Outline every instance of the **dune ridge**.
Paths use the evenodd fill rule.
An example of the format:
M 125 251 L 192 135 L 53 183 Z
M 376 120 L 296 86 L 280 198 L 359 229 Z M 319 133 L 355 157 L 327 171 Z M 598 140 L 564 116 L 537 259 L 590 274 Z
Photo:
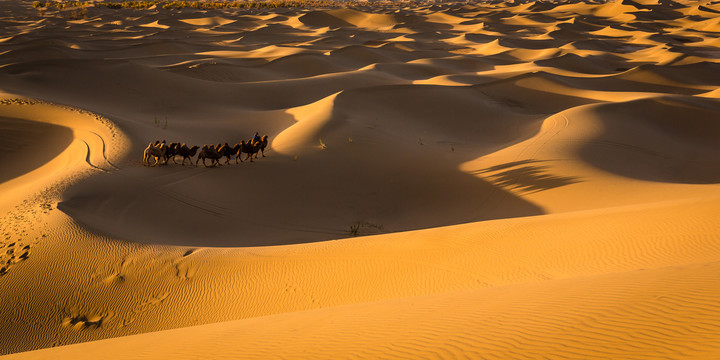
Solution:
M 720 122 L 717 2 L 621 1 L 610 3 L 583 2 L 354 4 L 329 8 L 209 9 L 33 8 L 31 2 L 0 2 L 0 315 L 0 354 L 13 359 L 118 358 L 545 358 L 710 359 L 720 356 L 720 310 L 718 306 L 720 263 Z M 144 147 L 155 139 L 199 145 L 246 140 L 256 131 L 271 137 L 267 155 L 251 162 L 210 167 L 171 165 L 148 168 L 139 164 Z

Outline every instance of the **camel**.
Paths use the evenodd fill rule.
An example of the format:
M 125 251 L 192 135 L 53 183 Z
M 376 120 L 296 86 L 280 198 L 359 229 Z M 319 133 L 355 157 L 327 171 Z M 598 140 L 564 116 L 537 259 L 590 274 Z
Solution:
M 185 160 L 189 158 L 191 165 L 192 163 L 192 159 L 196 154 L 199 148 L 198 146 L 194 146 L 190 148 L 189 149 L 185 143 L 184 143 L 176 150 L 176 155 L 179 155 L 183 157 L 182 165 L 184 165 Z M 174 156 L 173 158 L 173 162 L 176 163 L 175 158 Z
M 239 157 L 241 163 L 243 161 L 241 157 L 243 153 L 247 154 L 246 159 L 244 160 L 250 159 L 251 162 L 253 162 L 252 155 L 256 153 L 259 149 L 260 141 L 254 144 L 250 141 L 246 142 L 243 140 L 240 145 L 238 152 L 236 154 L 236 164 Z
M 262 156 L 265 157 L 264 152 L 264 151 L 268 144 L 268 135 L 264 135 L 259 142 L 255 143 L 258 144 L 259 144 L 258 152 L 256 152 L 255 157 L 256 158 L 258 158 L 258 156 L 261 152 L 262 154 Z
M 243 148 L 246 147 L 245 141 L 243 139 L 240 144 L 236 144 L 237 151 L 235 153 L 235 158 L 236 164 L 238 164 L 238 160 L 239 158 L 241 163 L 242 161 L 241 156 L 243 152 L 242 151 Z
M 167 163 L 169 159 L 173 158 L 173 161 L 176 154 L 177 156 L 177 151 L 180 147 L 180 143 L 171 143 L 171 144 L 167 146 L 167 149 L 165 157 L 165 163 Z
M 234 147 L 230 147 L 227 142 L 220 148 L 219 152 L 221 156 L 226 157 L 226 164 L 229 164 L 231 157 L 237 153 L 241 147 L 240 144 L 236 144 Z
M 156 141 L 155 144 L 149 143 L 148 147 L 144 150 L 143 161 L 143 165 L 148 166 L 154 166 L 167 163 L 165 157 L 167 150 L 164 140 L 161 144 Z M 154 164 L 150 165 L 150 158 L 154 158 L 155 162 Z
M 213 147 L 213 145 L 207 146 L 209 145 L 204 145 L 200 151 L 195 166 L 197 166 L 201 158 L 203 160 L 203 164 L 207 167 L 205 160 L 210 158 L 211 162 L 211 165 L 216 164 L 220 165 L 219 160 L 222 156 L 220 152 Z

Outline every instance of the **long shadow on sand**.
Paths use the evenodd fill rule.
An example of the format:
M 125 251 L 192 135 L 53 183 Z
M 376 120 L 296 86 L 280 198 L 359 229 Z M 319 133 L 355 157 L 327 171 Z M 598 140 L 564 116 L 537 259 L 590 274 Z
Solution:
M 406 231 L 476 221 L 543 214 L 540 208 L 509 193 L 501 187 L 459 171 L 455 163 L 448 163 L 436 158 L 415 159 L 405 156 L 387 157 L 380 165 L 368 167 L 363 157 L 374 152 L 345 150 L 344 154 L 327 152 L 303 156 L 297 160 L 271 152 L 267 158 L 252 163 L 226 165 L 213 168 L 170 166 L 155 168 L 132 167 L 109 174 L 100 174 L 81 182 L 66 192 L 58 208 L 89 229 L 103 235 L 135 242 L 173 245 L 223 247 L 285 245 L 343 238 L 353 235 L 353 225 L 366 224 L 383 232 Z
M 473 174 L 481 174 L 491 181 L 492 184 L 505 189 L 509 189 L 526 193 L 533 193 L 547 190 L 580 182 L 580 178 L 554 175 L 548 172 L 549 166 L 537 165 L 548 160 L 538 160 L 528 159 L 494 166 L 473 172 Z

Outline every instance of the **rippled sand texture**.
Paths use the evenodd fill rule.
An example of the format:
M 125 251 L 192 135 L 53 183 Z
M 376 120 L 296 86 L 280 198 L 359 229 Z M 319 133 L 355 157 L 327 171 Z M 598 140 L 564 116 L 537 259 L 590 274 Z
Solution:
M 396 358 L 720 359 L 720 2 L 625 1 L 612 3 L 384 4 L 317 9 L 285 8 L 267 10 L 129 9 L 35 9 L 25 1 L 0 1 L 0 353 L 23 359 Z M 139 161 L 147 144 L 158 139 L 201 145 L 247 140 L 256 131 L 271 137 L 266 158 L 212 167 L 180 165 L 145 167 Z

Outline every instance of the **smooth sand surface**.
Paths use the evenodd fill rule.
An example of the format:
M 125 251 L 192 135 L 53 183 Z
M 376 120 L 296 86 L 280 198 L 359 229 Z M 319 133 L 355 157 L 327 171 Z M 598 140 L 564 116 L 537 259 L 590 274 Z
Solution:
M 36 9 L 27 1 L 0 2 L 0 354 L 19 359 L 397 358 L 570 359 L 720 359 L 720 46 L 720 2 L 624 1 L 609 3 L 563 2 L 351 5 L 333 8 L 223 9 L 112 9 L 90 6 L 85 9 Z M 265 156 L 238 164 L 142 166 L 143 149 L 156 139 L 198 145 L 246 141 L 256 131 L 271 138 Z

